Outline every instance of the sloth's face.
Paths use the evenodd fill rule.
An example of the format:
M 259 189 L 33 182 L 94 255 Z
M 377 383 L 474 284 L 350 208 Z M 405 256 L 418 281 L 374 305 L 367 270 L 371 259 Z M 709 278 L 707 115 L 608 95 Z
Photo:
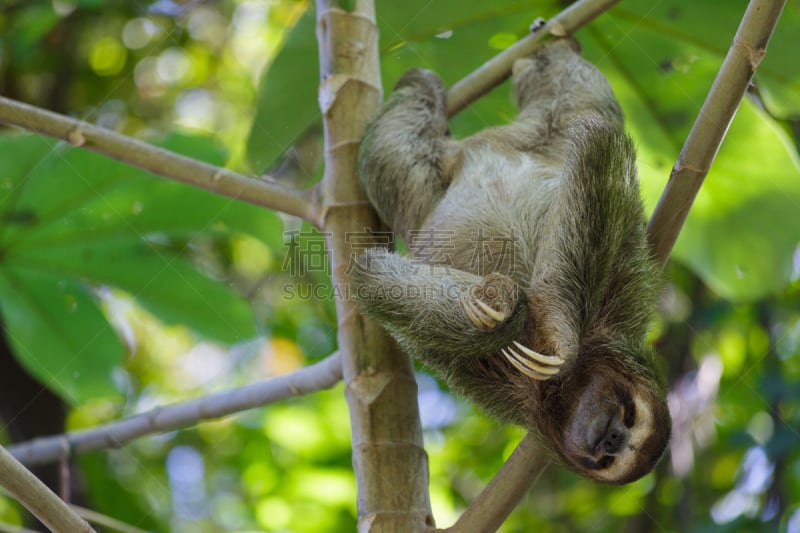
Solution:
M 580 473 L 597 481 L 613 484 L 624 484 L 640 478 L 651 471 L 662 455 L 668 443 L 670 434 L 670 418 L 665 400 L 658 387 L 642 377 L 600 372 L 589 378 L 571 415 L 562 427 L 560 450 L 566 460 Z

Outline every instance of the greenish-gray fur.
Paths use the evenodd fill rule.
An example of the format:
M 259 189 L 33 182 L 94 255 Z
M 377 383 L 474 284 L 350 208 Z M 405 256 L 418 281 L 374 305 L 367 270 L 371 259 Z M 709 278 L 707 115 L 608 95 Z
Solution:
M 437 371 L 452 388 L 502 420 L 520 424 L 540 434 L 544 443 L 557 455 L 582 472 L 558 442 L 580 391 L 600 366 L 607 375 L 639 384 L 653 396 L 659 417 L 668 417 L 649 348 L 643 342 L 660 288 L 660 274 L 646 243 L 643 212 L 636 175 L 634 146 L 624 130 L 622 113 L 606 80 L 598 70 L 579 56 L 572 41 L 560 40 L 515 64 L 513 83 L 520 114 L 513 124 L 485 130 L 460 141 L 449 139 L 444 90 L 439 78 L 430 71 L 412 70 L 405 75 L 369 127 L 360 150 L 359 171 L 363 187 L 382 219 L 409 244 L 410 257 L 379 249 L 366 252 L 354 279 L 360 308 L 367 315 L 379 320 L 407 351 Z M 539 382 L 520 373 L 499 352 L 516 342 L 565 361 L 563 368 L 549 380 Z M 479 328 L 464 307 L 464 300 L 476 297 L 506 317 L 499 323 Z

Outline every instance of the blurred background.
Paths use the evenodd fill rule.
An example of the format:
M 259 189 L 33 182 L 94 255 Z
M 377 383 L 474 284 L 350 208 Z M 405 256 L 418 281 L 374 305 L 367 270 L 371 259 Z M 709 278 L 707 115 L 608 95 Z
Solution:
M 323 237 L 297 220 L 154 177 L 98 155 L 14 129 L 0 129 L 0 443 L 91 427 L 161 405 L 296 370 L 336 350 L 336 323 Z M 551 465 L 501 530 L 507 532 L 800 531 L 800 168 L 797 151 L 800 128 L 800 72 L 795 55 L 800 32 L 800 3 L 789 1 L 763 62 L 695 205 L 667 270 L 667 286 L 651 333 L 669 383 L 674 435 L 669 454 L 654 473 L 624 488 L 598 486 Z M 319 81 L 313 5 L 304 1 L 0 0 L 0 94 L 108 128 L 204 160 L 257 176 L 265 173 L 301 189 L 320 179 L 322 140 L 316 93 Z M 71 500 L 146 530 L 185 532 L 340 532 L 356 530 L 356 488 L 351 466 L 348 413 L 341 387 L 180 431 L 143 438 L 123 448 L 76 457 L 67 476 Z M 746 2 L 626 0 L 577 34 L 585 54 L 611 80 L 638 148 L 643 197 L 651 212 L 744 13 Z M 408 67 L 432 68 L 451 85 L 523 35 L 536 16 L 550 17 L 565 6 L 559 1 L 408 0 L 376 3 L 385 93 Z M 523 435 L 518 428 L 500 426 L 448 391 L 421 368 L 418 377 L 434 515 L 440 528 L 449 525 L 494 475 Z M 514 119 L 515 113 L 507 82 L 451 121 L 453 135 L 460 136 Z M 0 523 L 7 531 L 28 520 L 20 505 L 0 494 Z M 36 473 L 57 488 L 62 467 L 37 468 Z

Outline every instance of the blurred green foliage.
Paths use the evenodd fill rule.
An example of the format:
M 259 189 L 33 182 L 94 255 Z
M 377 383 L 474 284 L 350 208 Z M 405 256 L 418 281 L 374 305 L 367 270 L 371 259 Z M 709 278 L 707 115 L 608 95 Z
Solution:
M 335 351 L 335 319 L 326 263 L 292 264 L 295 250 L 313 251 L 325 239 L 294 220 L 156 178 L 116 162 L 36 136 L 6 131 L 0 138 L 0 310 L 18 359 L 38 378 L 71 402 L 68 427 L 79 430 L 159 405 L 289 371 Z M 653 334 L 670 384 L 675 436 L 670 452 L 654 474 L 626 487 L 599 487 L 555 466 L 548 467 L 502 531 L 800 531 L 800 232 L 797 142 L 800 84 L 795 48 L 800 36 L 800 10 L 789 2 L 749 99 L 740 110 L 678 244 Z M 265 171 L 306 184 L 319 177 L 318 70 L 313 14 L 306 2 L 261 0 L 206 2 L 93 0 L 7 1 L 0 3 L 0 94 L 66 113 L 204 160 L 246 171 Z M 186 430 L 141 439 L 122 449 L 81 456 L 80 471 L 91 508 L 149 530 L 187 532 L 250 531 L 334 532 L 355 530 L 356 515 L 346 402 L 339 388 Z M 586 55 L 611 79 L 638 145 L 645 200 L 651 210 L 733 36 L 746 2 L 627 0 L 578 34 Z M 555 14 L 563 3 L 553 1 L 377 1 L 383 79 L 386 91 L 409 66 L 434 68 L 450 85 L 526 33 L 533 18 Z M 431 499 L 439 526 L 449 525 L 494 475 L 523 434 L 518 428 L 502 427 L 451 395 L 432 377 L 420 373 L 420 400 L 431 474 Z M 514 118 L 507 83 L 452 120 L 457 137 Z M 10 499 L 0 498 L 0 522 L 20 523 L 22 512 Z

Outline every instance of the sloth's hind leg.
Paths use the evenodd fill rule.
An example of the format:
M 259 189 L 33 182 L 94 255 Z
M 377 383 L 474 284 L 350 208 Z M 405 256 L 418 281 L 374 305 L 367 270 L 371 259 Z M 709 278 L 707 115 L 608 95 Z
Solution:
M 560 39 L 549 43 L 529 57 L 518 59 L 513 66 L 513 80 L 515 96 L 521 113 L 516 124 L 526 126 L 526 137 L 536 139 L 531 144 L 551 141 L 568 136 L 568 130 L 576 120 L 591 115 L 605 123 L 622 126 L 622 113 L 607 80 L 597 68 L 580 56 L 578 43 L 571 39 Z
M 362 185 L 382 219 L 395 231 L 407 239 L 411 229 L 418 229 L 445 192 L 449 183 L 448 162 L 454 142 L 449 140 L 446 112 L 446 96 L 441 80 L 431 71 L 414 69 L 407 72 L 399 81 L 388 102 L 383 106 L 366 131 L 359 153 L 359 174 Z

